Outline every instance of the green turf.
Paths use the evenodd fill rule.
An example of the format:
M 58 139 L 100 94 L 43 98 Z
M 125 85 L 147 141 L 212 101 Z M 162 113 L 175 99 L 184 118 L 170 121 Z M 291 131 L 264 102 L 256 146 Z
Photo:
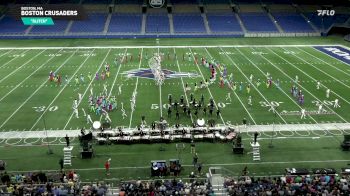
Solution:
M 349 46 L 349 44 L 336 37 L 327 38 L 280 38 L 212 39 L 160 39 L 160 45 L 218 45 L 222 44 L 237 45 L 258 45 L 281 44 L 285 47 L 257 47 L 171 48 L 160 48 L 159 52 L 165 54 L 162 63 L 163 68 L 175 71 L 199 73 L 199 78 L 167 79 L 161 89 L 150 79 L 126 78 L 123 73 L 129 70 L 148 67 L 146 57 L 158 52 L 158 48 L 131 48 L 63 49 L 0 50 L 0 115 L 0 130 L 5 131 L 15 130 L 74 129 L 88 126 L 80 110 L 80 119 L 72 118 L 72 101 L 81 93 L 85 95 L 79 108 L 89 110 L 87 102 L 90 86 L 90 82 L 74 85 L 74 74 L 87 76 L 89 72 L 94 73 L 102 69 L 105 61 L 111 64 L 111 77 L 104 81 L 91 81 L 95 93 L 102 92 L 104 83 L 108 84 L 108 91 L 117 97 L 119 109 L 122 101 L 128 116 L 123 120 L 120 109 L 110 113 L 113 127 L 121 126 L 134 127 L 139 124 L 143 114 L 147 117 L 147 122 L 158 120 L 161 112 L 166 117 L 166 109 L 159 106 L 167 103 L 168 94 L 172 94 L 175 100 L 182 94 L 189 97 L 191 92 L 198 101 L 202 93 L 207 103 L 211 96 L 221 110 L 221 118 L 212 117 L 219 123 L 241 124 L 242 118 L 247 118 L 250 124 L 300 123 L 345 122 L 350 120 L 349 105 L 350 66 L 319 52 L 311 47 L 294 47 L 287 44 L 341 44 Z M 348 153 L 339 150 L 339 141 L 343 132 L 326 132 L 322 130 L 313 132 L 291 132 L 277 133 L 276 137 L 284 137 L 289 134 L 295 136 L 308 136 L 303 139 L 294 138 L 273 140 L 274 148 L 268 149 L 270 133 L 264 133 L 262 154 L 263 162 L 287 162 L 274 164 L 273 168 L 267 164 L 258 164 L 251 166 L 251 173 L 262 174 L 269 168 L 273 173 L 281 173 L 284 167 L 300 166 L 309 168 L 314 167 L 334 167 L 338 169 L 346 165 L 347 161 L 331 162 L 327 160 L 347 160 Z M 148 177 L 148 169 L 135 169 L 123 167 L 147 167 L 150 160 L 175 158 L 178 156 L 173 144 L 165 145 L 167 151 L 159 152 L 159 143 L 150 145 L 136 145 L 100 146 L 96 147 L 97 158 L 90 160 L 73 159 L 73 168 L 81 169 L 94 168 L 102 168 L 104 160 L 110 156 L 113 160 L 112 167 L 122 167 L 113 171 L 113 178 Z M 62 144 L 59 140 L 53 142 L 54 155 L 45 155 L 47 149 L 42 140 L 30 139 L 25 140 L 12 139 L 1 142 L 0 157 L 8 162 L 9 170 L 24 170 L 57 169 L 59 159 L 62 155 Z M 234 92 L 226 87 L 220 89 L 218 84 L 213 84 L 210 88 L 184 93 L 183 84 L 188 83 L 193 89 L 193 84 L 210 77 L 208 69 L 194 62 L 193 56 L 213 59 L 228 66 L 228 73 L 234 73 L 235 81 L 243 82 L 246 87 L 250 75 L 254 74 L 254 81 L 259 78 L 264 82 L 259 88 L 252 87 L 250 95 L 244 90 Z M 303 107 L 307 110 L 318 110 L 315 101 L 332 101 L 336 98 L 340 99 L 341 108 L 334 109 L 325 107 L 328 111 L 333 110 L 337 114 L 327 115 L 313 115 L 302 121 L 299 115 L 291 116 L 275 115 L 263 106 L 273 101 L 280 102 L 278 111 L 299 111 L 300 108 L 290 93 L 290 88 L 295 75 L 299 76 L 305 97 L 305 103 Z M 155 46 L 155 39 L 136 39 L 129 40 L 0 40 L 1 47 L 38 46 Z M 251 155 L 237 156 L 231 155 L 231 144 L 221 144 L 199 143 L 198 148 L 201 160 L 205 164 L 252 163 Z M 73 78 L 69 85 L 60 87 L 47 81 L 48 73 L 56 69 L 59 74 Z M 280 89 L 275 88 L 267 89 L 264 83 L 266 71 L 270 73 L 274 79 L 278 78 L 282 81 Z M 104 178 L 103 170 L 80 171 L 82 176 L 86 179 Z M 114 58 L 125 53 L 132 55 L 134 60 L 118 66 L 114 63 Z M 182 116 L 178 122 L 173 116 L 167 119 L 170 124 L 177 122 L 187 125 L 191 125 L 191 118 Z M 136 110 L 131 112 L 129 99 L 137 87 Z M 235 173 L 243 168 L 244 164 L 223 166 Z M 183 152 L 183 164 L 191 165 L 191 155 L 187 152 Z M 334 92 L 329 99 L 324 98 L 326 86 Z M 229 105 L 225 98 L 229 91 L 233 100 Z M 248 95 L 253 96 L 253 107 L 247 104 Z M 324 86 L 317 91 L 315 80 L 319 80 Z M 122 83 L 123 95 L 117 95 L 118 87 Z M 24 145 L 30 142 L 36 146 L 13 147 L 19 144 Z M 296 162 L 298 161 L 325 161 L 316 163 Z M 137 60 L 140 53 L 144 57 L 141 62 Z M 40 112 L 40 106 L 44 106 L 45 113 Z M 244 134 L 243 139 L 249 139 L 250 135 Z M 319 139 L 309 139 L 327 134 Z M 92 114 L 94 120 L 101 118 Z M 211 118 L 200 113 L 206 119 Z M 246 148 L 250 144 L 245 140 Z M 78 145 L 74 154 L 78 154 Z M 169 52 L 170 59 L 166 58 Z M 184 61 L 183 54 L 187 55 Z M 191 60 L 187 59 L 190 54 Z

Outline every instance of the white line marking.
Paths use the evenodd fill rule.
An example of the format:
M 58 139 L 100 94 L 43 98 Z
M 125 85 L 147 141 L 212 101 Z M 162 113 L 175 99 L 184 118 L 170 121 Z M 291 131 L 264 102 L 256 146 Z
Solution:
M 17 84 L 14 89 L 13 87 L 11 91 L 10 91 L 0 99 L 1 102 L 4 98 L 5 98 L 15 90 L 23 83 L 34 74 L 45 65 L 56 56 L 55 55 L 51 57 L 45 62 L 41 65 L 34 71 L 28 76 L 24 79 L 18 84 Z M 58 54 L 62 49 L 57 52 Z
M 192 48 L 188 48 L 191 53 L 192 59 L 197 67 L 197 68 L 201 74 L 203 81 L 205 81 L 205 79 L 203 73 L 202 73 L 200 68 L 198 64 L 199 63 L 195 61 L 195 57 L 191 49 Z M 216 109 L 218 109 L 218 107 L 210 90 L 208 86 L 207 89 L 214 103 Z M 226 125 L 226 124 L 220 112 L 220 117 L 224 125 Z
M 234 94 L 238 99 L 241 104 L 251 119 L 254 124 L 256 125 L 256 121 L 254 119 L 251 114 L 245 106 L 235 91 L 232 88 L 232 91 Z M 219 49 L 223 51 L 224 51 L 227 56 L 230 60 L 231 62 L 235 64 L 231 58 L 231 57 L 228 56 L 226 52 L 227 51 L 222 50 L 222 48 Z M 206 52 L 210 55 L 211 58 L 213 58 L 212 56 L 207 49 L 208 48 L 205 48 Z M 241 72 L 240 68 L 238 68 L 237 64 L 236 66 Z M 259 91 L 260 95 L 262 94 Z M 241 73 L 245 76 L 242 72 Z M 247 76 L 246 79 L 248 79 Z M 266 98 L 265 100 L 267 101 Z M 284 120 L 283 117 L 282 119 Z M 252 86 L 254 86 L 253 84 Z
M 131 128 L 132 121 L 133 117 L 133 114 L 134 110 L 131 110 L 129 125 L 129 128 Z M 140 60 L 138 68 L 139 70 L 141 67 L 142 62 L 143 48 L 141 49 Z M 137 92 L 138 85 L 139 81 L 139 77 L 137 77 L 136 80 L 136 84 L 133 92 Z M 134 106 L 136 109 L 136 96 L 135 99 L 135 106 Z
M 323 73 L 329 77 L 330 77 L 334 80 L 347 87 L 348 88 L 350 88 L 350 86 L 347 85 L 336 78 L 335 78 L 322 70 L 318 68 L 312 64 L 299 57 L 294 54 L 292 55 L 296 57 L 299 59 L 307 64 L 308 64 L 319 71 Z M 310 78 L 315 81 L 317 81 L 317 80 L 305 72 L 301 70 L 293 65 L 288 61 L 283 58 L 283 59 L 297 69 L 301 72 L 308 76 Z M 350 104 L 350 102 L 346 99 L 336 93 L 332 90 L 331 92 L 338 96 L 340 98 L 347 103 Z M 328 88 L 328 87 L 322 84 L 320 84 L 326 88 Z M 273 52 L 273 53 L 277 55 L 277 54 Z M 325 63 L 327 63 L 329 65 L 326 61 Z M 282 58 L 281 56 L 280 58 Z
M 89 88 L 93 82 L 95 80 L 91 80 L 89 84 L 84 92 L 82 96 L 82 99 L 78 101 L 78 107 L 79 107 L 85 95 L 89 90 Z M 109 49 L 106 55 L 102 61 L 99 67 L 96 72 L 100 72 L 99 71 L 101 68 L 103 64 L 106 60 L 111 50 L 112 49 Z M 67 122 L 64 127 L 65 130 L 71 120 L 73 116 L 74 113 L 72 112 Z M 85 60 L 83 63 L 76 71 L 73 75 L 72 77 L 74 76 L 85 62 Z M 55 100 L 58 96 L 51 102 L 51 104 L 47 107 L 48 109 Z M 95 49 L 91 52 L 92 53 Z M 34 127 L 33 125 L 32 129 Z M 91 56 L 90 54 L 89 57 Z
M 30 59 L 25 63 L 20 66 L 16 69 L 12 71 L 12 72 L 8 74 L 3 78 L 0 80 L 0 83 L 9 77 L 20 69 L 25 65 L 32 61 L 32 60 L 41 54 L 45 51 L 47 50 L 42 50 L 42 51 Z
M 236 48 L 235 48 L 238 52 L 239 53 L 247 59 L 248 61 L 252 63 L 252 65 L 258 69 L 264 76 L 265 74 L 254 62 L 249 59 L 246 55 Z M 280 89 L 282 93 L 286 95 L 292 102 L 293 103 L 300 109 L 302 109 L 301 106 L 300 106 L 291 98 L 289 94 L 287 94 L 282 88 Z M 317 125 L 322 129 L 323 129 L 315 119 L 310 115 L 309 116 L 316 124 Z M 271 64 L 271 65 L 276 66 L 273 63 L 263 56 L 261 55 L 262 59 L 263 58 Z M 253 47 L 252 49 L 254 50 Z M 290 76 L 289 78 L 291 79 Z
M 292 78 L 282 70 L 271 62 L 271 61 L 264 57 L 265 56 L 259 55 L 263 58 L 268 61 L 272 65 L 279 70 L 286 76 L 290 79 L 292 80 Z M 304 87 L 302 85 L 298 84 L 297 84 L 299 87 L 303 89 L 307 92 L 317 100 L 320 101 L 319 99 Z M 350 123 L 346 120 L 341 116 L 330 108 L 329 106 L 325 105 L 324 106 L 326 107 L 331 111 L 333 112 L 340 118 L 345 122 Z M 294 65 L 287 60 L 282 57 L 274 52 L 268 48 L 267 49 L 269 50 L 274 54 L 280 58 L 287 62 L 291 65 L 294 66 Z M 300 70 L 301 69 L 297 69 L 303 73 L 305 73 Z
M 47 81 L 47 79 L 45 79 L 45 81 L 30 95 L 16 110 L 1 124 L 0 129 L 17 113 L 28 101 L 29 100 L 44 86 Z M 66 63 L 67 63 L 70 58 L 74 56 L 75 52 L 74 51 L 70 57 L 66 59 L 57 70 L 58 70 Z M 78 51 L 78 50 L 79 49 L 75 50 Z
M 343 73 L 349 76 L 350 76 L 350 74 L 337 67 L 330 64 L 326 61 L 325 61 L 321 58 L 317 57 L 317 56 L 310 53 L 300 48 L 297 47 L 295 48 L 309 55 L 310 56 L 311 56 L 318 59 L 319 60 L 334 68 Z M 323 54 L 328 56 L 340 62 L 342 62 L 337 64 L 342 64 L 346 65 L 346 63 L 328 54 L 318 50 L 313 47 L 311 47 L 312 49 L 316 51 L 320 54 Z
M 187 104 L 189 103 L 187 94 L 185 90 L 185 86 L 183 80 L 183 79 L 184 78 L 180 77 L 181 80 L 184 93 Z M 179 72 L 181 72 L 181 71 L 178 60 L 175 48 L 173 48 L 175 56 L 176 62 Z M 194 122 L 193 120 L 192 113 L 190 113 L 191 122 L 193 123 Z
M 4 64 L 0 66 L 0 68 L 2 68 L 11 62 L 19 57 L 23 54 L 29 51 L 31 49 L 27 49 L 27 50 L 23 52 L 19 55 L 11 59 L 7 62 Z
M 117 73 L 112 84 L 110 91 L 108 95 L 108 97 L 110 97 L 112 93 L 114 86 L 120 71 L 120 69 L 122 65 L 122 62 L 118 67 Z M 124 56 L 126 55 L 127 51 L 127 49 L 125 49 Z M 100 122 L 102 118 L 102 114 L 100 117 Z
M 12 49 L 6 52 L 1 55 L 0 56 L 1 57 L 11 52 L 12 51 L 14 50 Z
M 51 102 L 42 113 L 30 129 L 30 131 L 32 131 L 36 125 L 45 114 L 47 111 L 51 106 L 55 100 L 56 100 L 66 87 L 68 85 L 65 85 L 54 98 Z M 69 81 L 71 81 L 80 69 L 91 56 L 92 55 L 89 55 L 81 64 L 78 68 L 72 75 L 69 79 Z M 94 50 L 92 50 L 91 54 Z

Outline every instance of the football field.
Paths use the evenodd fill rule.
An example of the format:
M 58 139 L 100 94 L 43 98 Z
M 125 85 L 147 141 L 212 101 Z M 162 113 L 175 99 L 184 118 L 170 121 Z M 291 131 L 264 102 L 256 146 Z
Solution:
M 107 95 L 116 98 L 116 108 L 109 112 L 112 128 L 123 127 L 133 128 L 140 124 L 141 116 L 145 116 L 148 123 L 159 120 L 162 115 L 172 126 L 176 123 L 189 126 L 199 118 L 214 119 L 216 124 L 229 125 L 240 125 L 245 117 L 250 125 L 346 123 L 350 120 L 350 78 L 350 65 L 319 51 L 312 46 L 302 45 L 246 46 L 192 46 L 163 46 L 103 47 L 22 48 L 0 49 L 0 105 L 1 109 L 0 120 L 0 130 L 5 131 L 65 130 L 89 128 L 84 112 L 91 115 L 93 121 L 105 119 L 91 110 L 88 100 L 91 92 L 96 96 L 102 94 L 107 88 Z M 180 95 L 184 96 L 185 102 L 190 102 L 191 97 L 198 101 L 204 96 L 204 105 L 208 104 L 210 99 L 214 100 L 215 109 L 212 116 L 199 110 L 197 115 L 186 115 L 180 109 L 180 119 L 175 120 L 175 111 L 168 117 L 168 97 L 170 93 L 173 101 L 180 101 Z M 195 90 L 194 83 L 198 85 L 211 77 L 210 70 L 201 61 L 202 56 L 207 60 L 227 67 L 227 77 L 232 73 L 236 89 L 226 83 L 222 88 L 219 84 L 219 72 L 216 80 L 207 88 L 199 88 Z M 161 65 L 166 78 L 163 85 L 157 86 L 147 63 L 151 57 L 158 54 L 162 57 Z M 293 96 L 290 89 L 294 85 L 303 92 L 304 103 L 300 104 L 297 97 Z M 60 85 L 48 79 L 50 70 L 63 77 Z M 74 116 L 72 106 L 74 99 L 79 99 L 79 93 L 83 100 L 78 101 L 79 117 Z M 107 62 L 110 66 L 110 76 L 102 80 L 101 75 Z M 132 93 L 136 91 L 135 109 L 131 110 Z M 272 85 L 267 88 L 267 74 L 272 78 Z M 306 109 L 306 119 L 301 119 L 300 110 Z M 335 99 L 339 100 L 340 107 L 333 108 Z M 330 89 L 330 96 L 326 97 L 326 89 Z M 252 105 L 247 104 L 251 95 Z M 221 110 L 218 117 L 216 113 L 217 109 Z M 92 75 L 92 80 L 88 80 L 88 75 Z M 317 81 L 321 83 L 317 90 Z M 246 90 L 249 84 L 251 91 Z M 318 111 L 322 103 L 322 111 Z M 185 89 L 186 84 L 191 90 Z M 99 78 L 95 78 L 98 72 Z M 83 75 L 84 81 L 80 80 Z M 257 85 L 259 79 L 261 84 Z
M 90 115 L 93 121 L 98 120 L 105 121 L 104 117 L 90 110 L 89 97 L 92 91 L 94 96 L 105 94 L 116 99 L 116 107 L 108 112 L 113 130 L 118 127 L 135 128 L 141 123 L 141 116 L 145 116 L 148 125 L 163 116 L 172 127 L 177 123 L 188 127 L 199 118 L 215 121 L 216 125 L 232 126 L 242 133 L 243 142 L 248 153 L 252 132 L 259 130 L 261 148 L 262 162 L 253 162 L 250 154 L 241 156 L 232 155 L 231 143 L 211 143 L 201 142 L 197 144 L 197 150 L 205 170 L 211 166 L 221 166 L 237 174 L 248 164 L 253 175 L 264 175 L 281 174 L 286 167 L 334 167 L 338 170 L 349 162 L 347 153 L 340 150 L 339 145 L 344 134 L 350 134 L 349 122 L 350 118 L 350 65 L 344 58 L 344 53 L 337 57 L 331 52 L 325 52 L 324 48 L 347 51 L 349 47 L 331 44 L 332 40 L 312 41 L 313 45 L 302 45 L 303 39 L 296 41 L 294 45 L 251 45 L 255 40 L 249 40 L 243 45 L 225 45 L 226 41 L 220 41 L 221 46 L 215 44 L 213 39 L 209 39 L 210 45 L 206 46 L 196 43 L 185 46 L 184 41 L 160 41 L 159 45 L 152 43 L 126 40 L 104 45 L 99 40 L 89 46 L 80 41 L 72 43 L 55 41 L 46 46 L 35 40 L 31 46 L 22 47 L 20 42 L 4 42 L 0 52 L 0 149 L 1 159 L 7 161 L 9 171 L 53 170 L 57 169 L 57 162 L 62 156 L 62 149 L 65 133 L 78 133 L 81 128 L 91 127 L 83 113 Z M 124 179 L 145 178 L 149 176 L 149 161 L 180 157 L 173 144 L 133 144 L 135 145 L 94 146 L 96 155 L 92 160 L 74 158 L 72 167 L 78 171 L 84 180 L 104 179 L 103 164 L 107 158 L 112 157 L 112 178 Z M 222 71 L 217 67 L 217 79 L 207 88 L 194 89 L 211 76 L 210 69 L 200 61 L 202 57 L 208 61 L 227 67 L 227 80 L 232 73 L 233 79 L 230 88 L 227 82 L 221 88 L 219 78 Z M 176 111 L 172 106 L 172 114 L 168 116 L 168 95 L 172 94 L 172 102 L 179 101 L 183 94 L 185 104 L 191 101 L 191 95 L 198 103 L 203 95 L 204 105 L 196 115 L 193 106 L 190 116 L 179 109 L 179 120 L 175 116 Z M 158 54 L 162 57 L 161 66 L 166 78 L 161 86 L 157 86 L 149 66 L 149 59 Z M 192 156 L 187 146 L 181 158 L 186 171 L 190 167 Z M 293 85 L 304 95 L 304 102 L 300 104 L 297 96 L 290 93 Z M 49 80 L 50 71 L 62 76 L 61 85 Z M 79 119 L 73 113 L 72 105 L 75 99 L 79 99 L 79 93 L 82 99 L 78 103 Z M 72 137 L 73 153 L 77 157 L 80 151 L 78 140 Z M 209 104 L 211 98 L 214 102 L 214 110 L 212 115 L 202 109 Z M 101 76 L 106 64 L 110 64 L 110 76 L 103 80 Z M 54 155 L 46 156 L 48 142 L 54 151 Z M 242 118 L 247 118 L 249 126 L 245 129 L 242 125 Z M 135 93 L 135 109 L 131 110 L 131 100 Z M 273 40 L 272 44 L 285 43 L 289 40 Z M 306 119 L 301 119 L 301 109 L 306 110 Z M 272 80 L 272 86 L 266 86 L 268 75 Z M 337 98 L 340 107 L 333 107 Z M 159 148 L 166 148 L 165 153 L 159 152 Z M 248 104 L 251 95 L 252 105 Z M 329 97 L 325 96 L 330 88 Z M 275 148 L 268 148 L 272 143 Z M 81 82 L 81 74 L 85 79 Z M 320 82 L 318 90 L 316 82 Z M 188 170 L 182 174 L 187 176 Z M 93 75 L 90 81 L 88 75 Z M 241 40 L 234 41 L 240 44 Z M 251 90 L 247 91 L 248 84 Z M 257 85 L 259 79 L 261 84 Z

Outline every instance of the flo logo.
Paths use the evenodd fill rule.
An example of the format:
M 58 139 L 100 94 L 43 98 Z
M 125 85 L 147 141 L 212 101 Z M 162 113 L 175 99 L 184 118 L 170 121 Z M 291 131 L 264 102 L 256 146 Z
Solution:
M 165 2 L 165 0 L 149 0 L 149 5 L 154 8 L 160 8 L 164 6 Z
M 335 10 L 317 10 L 318 16 L 334 16 L 335 14 Z

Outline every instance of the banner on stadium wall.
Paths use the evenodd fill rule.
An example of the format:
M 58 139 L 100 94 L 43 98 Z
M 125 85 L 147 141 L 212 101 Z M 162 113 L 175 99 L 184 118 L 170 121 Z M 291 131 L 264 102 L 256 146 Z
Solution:
M 166 0 L 150 0 L 148 1 L 149 7 L 154 8 L 161 8 L 166 7 L 167 3 Z
M 62 19 L 67 20 L 83 20 L 87 18 L 86 13 L 82 5 L 72 4 L 37 4 L 39 5 L 31 4 L 15 4 L 9 6 L 9 15 L 14 17 L 19 20 L 23 21 L 23 17 L 24 18 L 28 18 L 35 19 L 36 17 L 41 18 Z M 24 19 L 24 20 L 28 20 L 29 19 Z

